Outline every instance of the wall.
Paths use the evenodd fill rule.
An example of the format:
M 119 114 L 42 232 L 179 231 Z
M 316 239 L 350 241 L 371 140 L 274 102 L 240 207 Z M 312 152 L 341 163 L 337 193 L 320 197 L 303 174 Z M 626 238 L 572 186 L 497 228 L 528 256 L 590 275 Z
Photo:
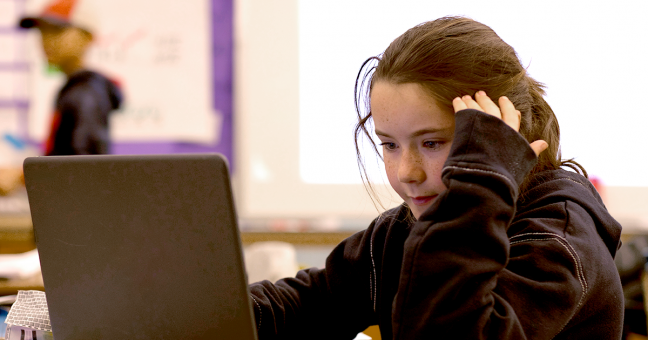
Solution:
M 330 217 L 371 219 L 377 215 L 377 211 L 362 185 L 309 185 L 300 181 L 298 160 L 299 150 L 299 95 L 297 9 L 297 0 L 266 1 L 254 0 L 235 1 L 235 113 L 235 141 L 237 157 L 236 190 L 240 215 L 250 217 L 291 217 L 325 219 Z M 389 195 L 389 191 L 383 190 L 384 195 Z
M 240 167 L 236 174 L 236 189 L 241 215 L 257 218 L 264 217 L 303 217 L 320 218 L 333 217 L 368 219 L 376 216 L 377 212 L 362 186 L 357 184 L 341 185 L 306 184 L 300 180 L 298 155 L 299 151 L 299 61 L 298 0 L 283 0 L 270 3 L 259 0 L 236 0 L 235 5 L 235 122 L 237 159 Z M 620 140 L 610 139 L 605 133 L 605 129 L 629 129 L 628 124 L 619 126 L 617 119 L 603 120 L 593 117 L 580 126 L 564 123 L 563 131 L 573 141 L 586 140 L 595 147 L 593 156 L 598 161 L 602 157 L 618 163 L 618 171 L 630 170 L 635 177 L 642 157 L 632 157 L 632 163 L 622 163 L 614 160 L 615 152 L 641 143 L 635 136 Z M 648 187 L 606 186 L 604 195 L 610 212 L 625 225 L 626 229 L 648 228 Z M 568 70 L 550 73 L 548 86 L 554 98 L 565 97 L 578 105 L 579 112 L 585 113 L 605 103 L 591 100 L 591 89 L 570 78 Z M 574 40 L 575 46 L 602 48 L 598 40 L 606 37 L 587 37 L 586 31 L 576 30 L 569 35 L 584 38 Z M 535 33 L 525 41 L 516 41 L 515 47 L 522 43 L 530 47 L 553 38 L 537 28 Z M 593 71 L 587 68 L 594 78 L 612 73 L 615 63 L 605 58 L 608 63 Z M 355 12 L 345 13 L 345 17 L 371 16 L 374 10 L 349 3 Z M 599 80 L 596 89 L 606 91 L 613 88 L 618 91 L 623 91 L 616 82 Z M 622 111 L 637 116 L 636 122 L 645 120 L 645 110 L 631 107 Z M 386 206 L 392 206 L 400 202 L 387 187 L 381 192 L 388 197 Z M 322 102 L 339 99 L 330 96 L 333 91 L 324 86 L 320 89 Z M 324 16 L 333 31 L 339 17 L 328 15 Z M 557 105 L 556 109 L 560 117 L 574 110 Z M 340 82 L 339 86 L 348 89 L 348 100 L 352 102 L 352 85 Z M 529 26 L 539 26 L 545 19 L 538 15 Z M 579 7 L 575 3 L 562 16 L 577 15 L 572 10 Z M 564 156 L 573 157 L 579 150 L 568 149 Z M 518 17 L 509 20 L 524 22 L 532 19 Z M 380 25 L 386 18 L 376 18 L 374 25 Z M 615 6 L 610 12 L 625 11 L 619 6 Z M 606 112 L 616 112 L 606 109 L 615 100 L 605 102 Z M 344 48 L 336 53 L 342 59 L 345 55 Z M 596 62 L 597 53 L 587 56 Z M 394 11 L 408 12 L 408 6 Z M 568 65 L 578 66 L 578 59 Z M 556 81 L 559 74 L 566 81 Z M 352 139 L 351 135 L 334 137 Z M 416 12 L 418 17 L 427 15 Z M 502 21 L 491 19 L 496 24 Z M 504 5 L 511 2 L 499 1 Z M 542 64 L 534 59 L 535 65 Z M 323 62 L 322 68 L 329 66 Z
M 360 227 L 377 215 L 378 211 L 361 184 L 307 184 L 300 180 L 299 165 L 300 84 L 299 77 L 299 0 L 279 0 L 271 2 L 260 0 L 235 0 L 233 4 L 234 18 L 234 60 L 225 52 L 232 44 L 231 1 L 212 0 L 212 34 L 216 37 L 212 43 L 214 108 L 235 113 L 228 118 L 234 122 L 234 136 L 229 135 L 222 138 L 233 138 L 234 153 L 228 154 L 234 166 L 234 187 L 240 216 L 250 220 L 293 218 L 314 219 L 324 228 L 336 228 L 354 221 L 354 228 Z M 648 187 L 622 187 L 608 186 L 604 193 L 610 211 L 630 229 L 648 225 L 647 209 Z M 228 153 L 213 145 L 171 141 L 119 142 L 116 146 L 117 153 L 159 153 L 215 151 Z M 399 200 L 386 185 L 377 184 L 386 207 L 398 204 Z M 332 100 L 330 88 L 322 87 L 321 101 Z M 234 105 L 227 102 L 227 90 L 231 90 L 233 85 Z M 0 4 L 21 3 L 22 0 L 0 0 Z M 348 90 L 348 99 L 352 99 L 352 86 L 339 84 Z M 334 25 L 337 19 L 330 16 L 330 24 Z M 366 13 L 367 9 L 356 9 L 358 13 Z M 233 83 L 230 67 L 234 65 Z M 327 167 L 332 168 L 337 165 L 332 161 Z M 334 137 L 351 139 L 350 135 Z M 605 144 L 613 144 L 617 142 L 605 140 Z M 607 124 L 604 122 L 590 122 L 591 124 Z M 627 164 L 619 164 L 619 169 L 623 169 Z M 585 101 L 582 105 L 595 105 Z M 21 101 L 18 109 L 25 106 Z

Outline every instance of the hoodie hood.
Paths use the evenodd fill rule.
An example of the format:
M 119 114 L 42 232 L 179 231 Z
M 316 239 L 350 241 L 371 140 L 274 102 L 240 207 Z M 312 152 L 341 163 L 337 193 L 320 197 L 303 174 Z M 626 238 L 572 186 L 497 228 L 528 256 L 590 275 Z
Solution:
M 519 210 L 523 211 L 532 209 L 538 205 L 545 205 L 557 202 L 571 201 L 577 204 L 586 210 L 596 225 L 596 229 L 613 258 L 620 245 L 620 238 L 622 227 L 609 213 L 596 189 L 588 179 L 579 174 L 560 169 L 560 170 L 545 171 L 532 176 L 530 188 L 525 194 L 518 204 Z
M 106 111 L 110 112 L 119 109 L 123 101 L 123 94 L 119 83 L 93 71 L 83 70 L 70 75 L 68 81 L 61 91 L 62 93 L 77 86 L 85 86 L 90 85 L 94 91 L 103 96 L 107 95 L 107 101 L 105 104 L 109 110 Z

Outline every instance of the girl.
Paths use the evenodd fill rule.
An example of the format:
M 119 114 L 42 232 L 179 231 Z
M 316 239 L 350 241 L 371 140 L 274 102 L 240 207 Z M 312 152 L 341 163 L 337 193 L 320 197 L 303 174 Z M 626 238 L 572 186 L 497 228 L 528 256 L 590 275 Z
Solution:
M 382 144 L 385 169 L 389 182 L 405 203 L 378 216 L 367 229 L 344 240 L 329 256 L 324 269 L 308 269 L 274 284 L 264 280 L 250 286 L 260 339 L 350 339 L 370 325 L 379 325 L 382 339 L 617 339 L 621 337 L 623 306 L 621 285 L 613 259 L 619 244 L 621 226 L 611 217 L 579 164 L 560 159 L 558 122 L 544 99 L 542 85 L 527 75 L 514 50 L 485 25 L 463 17 L 446 17 L 411 28 L 394 41 L 381 56 L 368 59 L 363 66 L 356 82 L 356 102 L 359 118 L 355 138 L 367 133 L 371 121 Z M 366 115 L 360 107 L 363 94 L 369 106 Z M 367 67 L 372 59 L 378 66 Z M 564 171 L 563 165 L 577 171 Z

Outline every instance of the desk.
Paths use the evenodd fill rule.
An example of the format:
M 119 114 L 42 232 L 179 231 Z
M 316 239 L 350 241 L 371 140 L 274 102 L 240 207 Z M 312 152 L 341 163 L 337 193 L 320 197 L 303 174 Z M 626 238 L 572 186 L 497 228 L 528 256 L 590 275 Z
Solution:
M 9 214 L 7 215 L 0 215 L 0 254 L 12 254 L 25 252 L 35 248 L 34 237 L 30 215 L 14 214 Z
M 26 252 L 35 248 L 34 238 L 30 216 L 18 214 L 7 214 L 5 215 L 0 215 L 0 254 L 12 254 Z M 31 277 L 23 279 L 5 280 L 0 280 L 0 295 L 9 295 L 16 294 L 18 290 L 44 290 L 42 277 L 39 273 Z
M 270 241 L 280 241 L 290 243 L 296 245 L 336 245 L 346 238 L 354 234 L 357 231 L 321 232 L 267 232 L 256 231 L 252 232 L 241 232 L 242 244 L 247 245 L 255 242 Z M 34 238 L 30 215 L 0 215 L 0 254 L 5 253 L 19 253 L 31 250 L 35 248 Z
M 355 231 L 325 232 L 242 232 L 241 237 L 243 245 L 248 245 L 256 242 L 269 241 L 278 241 L 290 243 L 297 246 L 330 246 L 331 248 L 339 243 L 346 238 L 352 235 Z M 30 215 L 21 214 L 0 214 L 0 254 L 21 253 L 34 249 L 35 247 L 33 232 Z M 42 276 L 38 275 L 30 278 L 18 280 L 0 280 L 0 295 L 5 295 L 14 294 L 19 290 L 44 290 Z
M 333 246 L 355 233 L 355 231 L 342 231 L 338 232 L 241 232 L 242 243 L 246 246 L 255 242 L 272 241 L 278 241 L 290 243 L 299 246 L 317 246 L 324 245 Z M 31 250 L 35 248 L 34 238 L 30 215 L 0 215 L 0 253 L 19 253 Z M 29 278 L 18 280 L 0 280 L 0 295 L 5 295 L 16 294 L 18 290 L 44 290 L 42 276 L 39 274 Z M 363 332 L 370 336 L 375 340 L 380 340 L 379 330 L 377 326 L 372 326 Z
M 17 294 L 18 290 L 37 290 L 44 291 L 44 286 L 42 276 L 40 272 L 30 277 L 23 279 L 0 280 L 0 296 Z

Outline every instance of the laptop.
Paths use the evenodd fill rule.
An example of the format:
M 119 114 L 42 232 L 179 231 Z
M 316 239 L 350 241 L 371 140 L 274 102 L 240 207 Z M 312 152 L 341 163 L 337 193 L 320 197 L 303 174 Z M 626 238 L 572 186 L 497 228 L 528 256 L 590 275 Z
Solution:
M 226 159 L 217 154 L 175 154 L 171 155 L 102 155 L 31 157 L 24 161 L 24 172 L 36 243 L 39 253 L 47 300 L 54 337 L 58 339 L 257 339 L 254 316 L 250 300 Z

